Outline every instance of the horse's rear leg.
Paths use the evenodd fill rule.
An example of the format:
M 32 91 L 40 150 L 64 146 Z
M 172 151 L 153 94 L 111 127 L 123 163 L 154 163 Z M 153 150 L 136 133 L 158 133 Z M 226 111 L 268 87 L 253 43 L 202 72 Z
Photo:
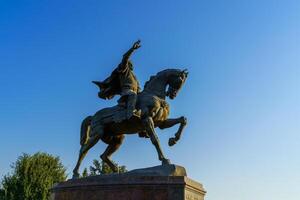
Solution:
M 121 145 L 124 139 L 124 135 L 119 135 L 121 136 L 116 136 L 110 141 L 108 146 L 103 154 L 100 156 L 103 161 L 108 164 L 108 165 L 112 170 L 114 172 L 118 172 L 118 167 L 111 161 L 110 157 L 113 153 L 117 151 Z
M 95 133 L 88 139 L 87 143 L 82 145 L 80 150 L 78 160 L 76 165 L 73 171 L 73 178 L 79 178 L 79 173 L 78 171 L 81 163 L 84 158 L 88 152 L 90 148 L 91 148 L 98 142 L 101 137 L 101 134 Z

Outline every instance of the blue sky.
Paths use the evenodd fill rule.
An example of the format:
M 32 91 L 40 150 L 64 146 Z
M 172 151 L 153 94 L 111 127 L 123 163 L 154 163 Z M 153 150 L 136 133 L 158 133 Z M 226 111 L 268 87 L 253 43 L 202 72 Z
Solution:
M 22 152 L 31 153 L 43 151 L 60 156 L 70 173 L 74 165 L 79 148 L 79 127 L 83 118 L 104 107 L 114 105 L 117 101 L 105 101 L 97 98 L 97 88 L 91 84 L 92 80 L 103 80 L 119 62 L 122 55 L 136 39 L 142 39 L 142 46 L 132 58 L 137 76 L 142 84 L 152 75 L 165 68 L 188 68 L 190 72 L 188 80 L 177 98 L 169 102 L 171 106 L 171 117 L 187 116 L 189 123 L 180 142 L 171 148 L 167 146 L 168 138 L 175 133 L 176 128 L 158 132 L 165 153 L 173 163 L 185 166 L 190 177 L 202 183 L 208 192 L 206 200 L 224 199 L 237 200 L 279 200 L 283 199 L 296 200 L 300 199 L 300 157 L 300 91 L 300 56 L 300 2 L 295 0 L 276 1 L 268 0 L 239 1 L 235 0 L 223 1 L 112 1 L 108 2 L 92 0 L 84 1 L 32 0 L 34 1 L 0 1 L 0 137 L 0 177 L 10 172 L 10 166 Z M 127 137 L 119 151 L 113 155 L 113 160 L 130 169 L 158 165 L 157 155 L 150 141 L 146 139 L 141 139 L 134 135 Z M 104 151 L 105 145 L 100 143 L 90 151 L 83 164 L 83 168 L 87 166 Z

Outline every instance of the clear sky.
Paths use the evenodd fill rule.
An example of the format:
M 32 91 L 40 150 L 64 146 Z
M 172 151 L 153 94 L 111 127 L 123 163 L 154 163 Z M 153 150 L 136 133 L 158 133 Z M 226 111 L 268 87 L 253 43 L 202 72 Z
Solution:
M 114 105 L 117 99 L 109 102 L 97 98 L 97 87 L 91 84 L 91 80 L 101 80 L 107 77 L 120 60 L 123 54 L 137 38 L 142 40 L 142 46 L 132 57 L 136 74 L 142 85 L 152 75 L 165 68 L 188 68 L 190 72 L 188 80 L 177 98 L 173 101 L 169 100 L 171 107 L 171 117 L 187 116 L 189 123 L 180 142 L 171 148 L 167 146 L 168 138 L 174 134 L 177 128 L 162 131 L 158 130 L 163 149 L 172 162 L 186 167 L 189 177 L 203 183 L 207 191 L 207 200 L 300 200 L 300 168 L 300 55 L 300 2 L 296 0 L 240 0 L 140 1 L 54 0 L 6 1 L 2 0 L 0 6 L 0 177 L 10 172 L 10 166 L 22 152 L 31 153 L 43 151 L 60 156 L 70 175 L 79 151 L 79 127 L 83 118 L 104 107 Z M 133 135 L 126 138 L 122 147 L 112 158 L 129 169 L 159 165 L 156 152 L 150 141 Z M 105 145 L 101 142 L 92 149 L 83 163 L 83 168 L 87 166 L 104 151 Z

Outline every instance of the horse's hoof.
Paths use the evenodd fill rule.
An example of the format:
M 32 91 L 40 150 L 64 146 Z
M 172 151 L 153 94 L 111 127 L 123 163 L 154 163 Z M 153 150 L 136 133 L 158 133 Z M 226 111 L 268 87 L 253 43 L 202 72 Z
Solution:
M 162 161 L 162 165 L 167 165 L 171 164 L 170 160 L 168 159 L 163 159 Z
M 187 125 L 187 118 L 186 117 L 182 117 L 182 122 L 180 122 L 184 125 Z
M 168 145 L 171 146 L 175 145 L 177 141 L 176 140 L 175 138 L 169 138 Z

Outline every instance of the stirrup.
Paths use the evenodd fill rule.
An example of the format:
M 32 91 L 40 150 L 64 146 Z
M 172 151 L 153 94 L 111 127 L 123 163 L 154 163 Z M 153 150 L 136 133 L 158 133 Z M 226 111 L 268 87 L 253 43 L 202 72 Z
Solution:
M 136 117 L 141 118 L 141 110 L 136 110 L 136 109 L 132 111 L 127 111 L 127 119 L 131 119 L 133 116 Z
M 140 118 L 142 113 L 141 109 L 137 110 L 136 108 L 133 112 L 133 115 Z

